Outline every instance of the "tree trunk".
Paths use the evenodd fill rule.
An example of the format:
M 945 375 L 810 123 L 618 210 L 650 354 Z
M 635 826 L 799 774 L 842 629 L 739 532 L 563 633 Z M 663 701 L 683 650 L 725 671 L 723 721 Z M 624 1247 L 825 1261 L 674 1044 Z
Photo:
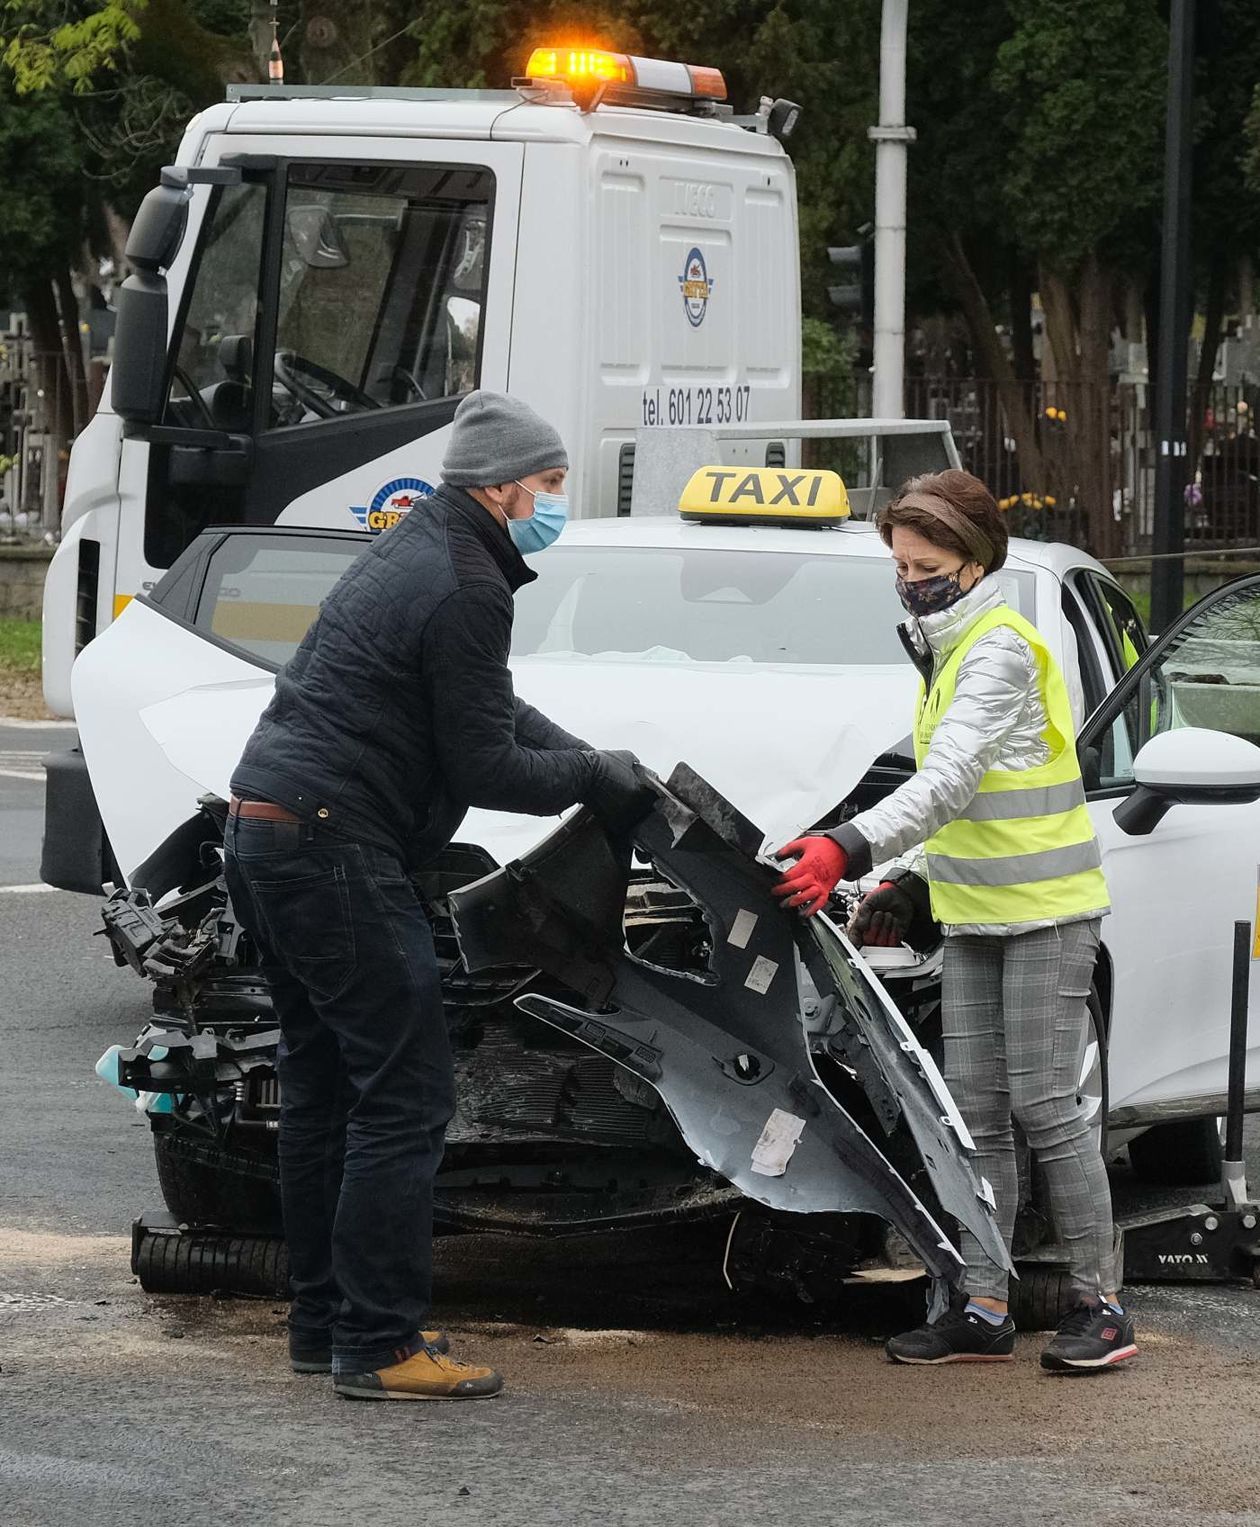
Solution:
M 34 351 L 32 382 L 33 429 L 45 433 L 45 442 L 41 472 L 45 482 L 49 473 L 56 475 L 61 454 L 65 449 L 73 431 L 73 409 L 56 303 L 51 285 L 41 282 L 25 290 L 24 300 Z M 29 512 L 43 513 L 42 495 L 37 497 L 29 493 L 21 507 Z M 28 476 L 28 490 L 35 486 Z
M 1054 454 L 1058 506 L 1073 505 L 1082 519 L 1086 547 L 1098 556 L 1114 555 L 1119 538 L 1112 502 L 1110 379 L 1109 370 L 1112 280 L 1092 252 L 1081 265 L 1076 283 L 1079 296 L 1077 301 L 1062 274 L 1042 269 L 1041 293 L 1058 382 L 1046 403 L 1067 416 L 1051 419 L 1047 426 L 1058 431 L 1060 447 Z
M 1089 543 L 1098 557 L 1116 556 L 1119 551 L 1119 525 L 1114 512 L 1113 491 L 1110 367 L 1114 283 L 1110 274 L 1092 252 L 1081 271 L 1080 328 L 1081 383 L 1080 428 L 1076 436 L 1081 464 L 1081 481 L 1088 515 Z
M 1027 491 L 1045 493 L 1045 468 L 1026 394 L 998 337 L 991 310 L 958 233 L 950 229 L 938 234 L 946 272 L 958 298 L 983 370 L 994 381 L 1008 429 L 1015 442 L 1022 484 Z
M 1014 372 L 1018 381 L 1028 383 L 1036 381 L 1037 373 L 1033 342 L 1032 317 L 1033 283 L 1030 269 L 1023 260 L 1012 253 L 1008 288 Z
M 69 385 L 73 436 L 77 437 L 86 426 L 90 416 L 86 372 L 84 362 L 79 309 L 68 267 L 63 266 L 53 275 L 53 285 L 60 321 L 61 343 Z

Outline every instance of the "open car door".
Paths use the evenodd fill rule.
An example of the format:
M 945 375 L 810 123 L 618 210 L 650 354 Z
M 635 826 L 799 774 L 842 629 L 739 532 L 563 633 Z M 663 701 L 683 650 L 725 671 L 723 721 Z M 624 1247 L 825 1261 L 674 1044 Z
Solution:
M 292 655 L 336 580 L 372 539 L 366 533 L 272 528 L 213 530 L 200 535 L 150 593 L 138 595 L 112 624 L 83 650 L 71 675 L 82 752 L 115 866 L 126 880 L 187 819 L 198 796 L 208 792 L 226 797 L 231 773 L 272 693 L 275 671 Z M 100 891 L 100 882 L 84 870 L 83 883 L 65 888 Z
M 1260 921 L 1257 897 L 1260 850 L 1260 574 L 1236 580 L 1203 598 L 1145 652 L 1083 727 L 1079 744 L 1085 783 L 1113 905 L 1102 931 L 1113 995 L 1109 1039 L 1112 1127 L 1138 1127 L 1170 1119 L 1223 1113 L 1226 1088 L 1233 923 L 1244 918 Z M 1253 1108 L 1260 1100 L 1260 981 L 1251 982 L 1248 1076 Z

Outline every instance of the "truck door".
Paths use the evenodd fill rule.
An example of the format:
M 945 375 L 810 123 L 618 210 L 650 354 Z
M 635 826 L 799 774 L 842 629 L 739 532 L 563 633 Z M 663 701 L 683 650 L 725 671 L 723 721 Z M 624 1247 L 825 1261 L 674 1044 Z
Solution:
M 116 592 L 124 597 L 149 587 L 206 525 L 291 523 L 379 531 L 390 526 L 435 484 L 447 429 L 461 395 L 478 386 L 504 386 L 510 335 L 521 147 L 480 142 L 416 140 L 417 156 L 400 163 L 398 143 L 357 140 L 353 160 L 339 144 L 323 156 L 281 157 L 260 152 L 276 141 L 221 136 L 218 163 L 240 169 L 239 183 L 212 186 L 182 288 L 174 292 L 164 414 L 156 426 L 132 426 L 121 463 L 122 514 Z

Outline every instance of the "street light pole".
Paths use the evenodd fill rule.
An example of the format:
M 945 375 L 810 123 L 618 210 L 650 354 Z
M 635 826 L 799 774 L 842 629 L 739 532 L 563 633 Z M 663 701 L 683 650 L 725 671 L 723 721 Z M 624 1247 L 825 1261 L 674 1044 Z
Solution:
M 875 269 L 872 413 L 877 418 L 901 418 L 904 414 L 904 376 L 907 148 L 916 138 L 915 130 L 905 124 L 906 70 L 908 0 L 883 0 L 880 55 L 879 124 L 867 131 L 876 148 Z
M 1191 175 L 1195 0 L 1171 0 L 1158 347 L 1155 382 L 1155 416 L 1156 454 L 1151 599 L 1151 625 L 1156 632 L 1166 629 L 1181 613 L 1184 594 L 1184 492 L 1187 479 L 1187 374 L 1192 295 L 1191 244 Z

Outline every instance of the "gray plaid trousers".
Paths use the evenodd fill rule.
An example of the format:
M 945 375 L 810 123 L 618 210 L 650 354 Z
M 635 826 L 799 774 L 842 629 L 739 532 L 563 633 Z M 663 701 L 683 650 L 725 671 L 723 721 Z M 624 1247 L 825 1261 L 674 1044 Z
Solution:
M 944 1071 L 947 1083 L 976 1144 L 976 1168 L 992 1184 L 1001 1231 L 1009 1248 L 1018 1204 L 1018 1174 L 1012 1122 L 1017 1121 L 1043 1170 L 1056 1227 L 1068 1250 L 1073 1283 L 1092 1295 L 1117 1289 L 1111 1197 L 1105 1168 L 1077 1095 L 1087 1033 L 1087 1001 L 1099 940 L 1099 918 L 1008 936 L 954 935 L 946 939 L 943 978 Z M 960 1246 L 967 1266 L 966 1288 L 972 1296 L 1006 1299 L 1008 1276 L 988 1261 L 971 1235 L 963 1229 Z

